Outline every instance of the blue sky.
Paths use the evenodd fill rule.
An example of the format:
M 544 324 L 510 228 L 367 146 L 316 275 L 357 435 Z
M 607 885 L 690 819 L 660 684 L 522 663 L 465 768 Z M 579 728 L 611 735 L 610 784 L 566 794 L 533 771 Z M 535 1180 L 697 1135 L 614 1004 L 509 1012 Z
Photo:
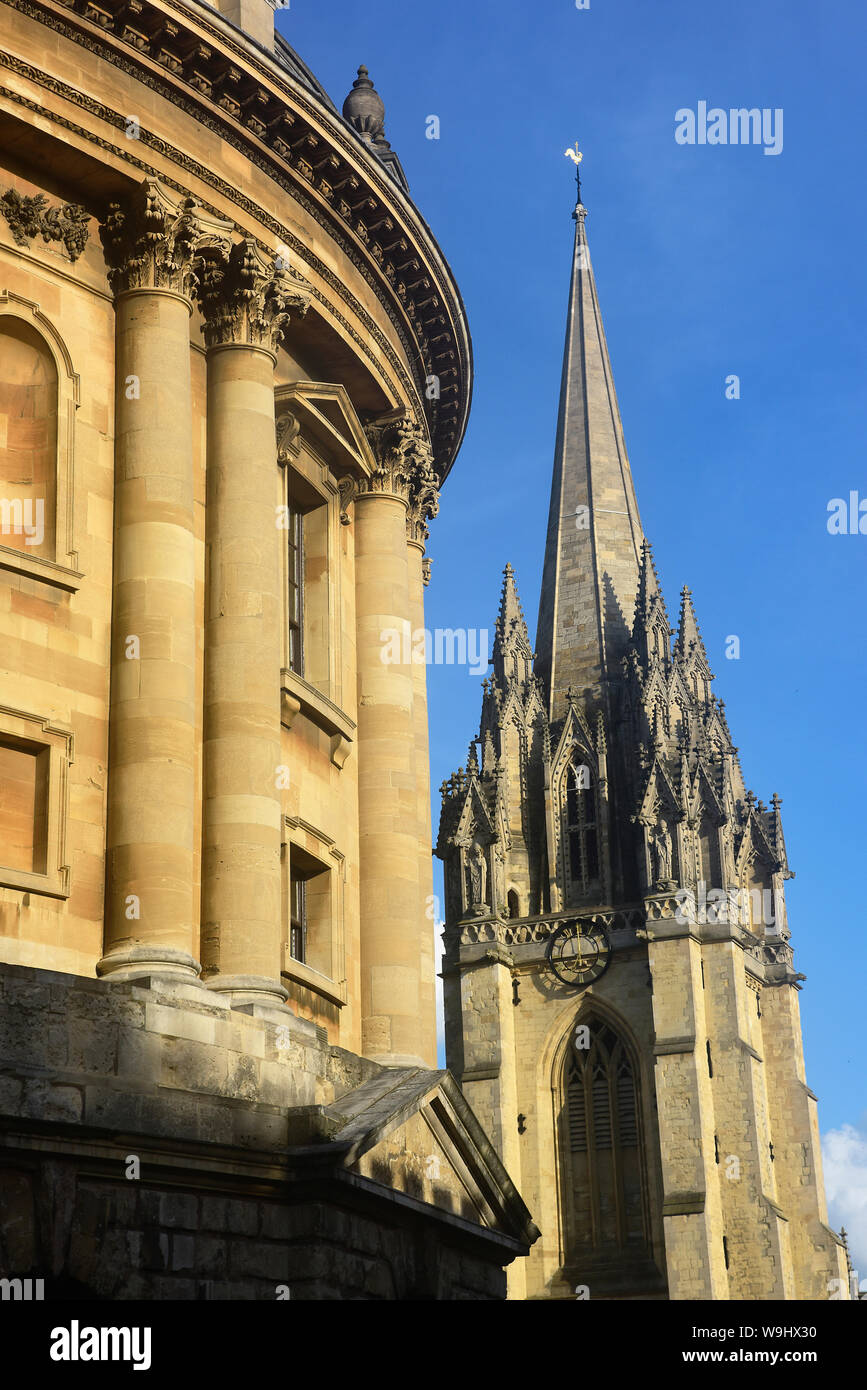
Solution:
M 277 23 L 340 106 L 362 61 L 386 103 L 386 133 L 403 161 L 414 199 L 450 261 L 465 300 L 475 348 L 475 394 L 469 429 L 432 530 L 428 626 L 493 628 L 503 565 L 513 562 L 532 635 L 538 602 L 567 298 L 574 184 L 565 146 L 579 139 L 588 234 L 639 503 L 673 621 L 681 585 L 688 582 L 747 780 L 763 801 L 779 792 L 794 880 L 786 889 L 797 967 L 809 977 L 801 997 L 808 1081 L 819 1097 L 833 1219 L 853 1229 L 867 1276 L 867 1114 L 861 1029 L 867 959 L 859 885 L 864 836 L 865 575 L 867 535 L 828 535 L 828 502 L 855 490 L 867 500 L 864 314 L 865 296 L 864 64 L 867 12 L 853 0 L 735 0 L 714 7 L 687 0 L 594 0 L 582 11 L 570 0 L 440 0 L 433 6 L 397 0 L 292 0 Z M 463 762 L 480 715 L 480 680 L 459 667 L 429 667 L 433 786 Z M 783 109 L 783 149 L 775 156 L 755 146 L 679 145 L 674 112 L 699 104 Z M 725 379 L 740 377 L 740 400 L 726 400 Z M 725 659 L 730 634 L 740 636 L 740 660 Z M 430 114 L 440 118 L 440 140 L 424 136 Z

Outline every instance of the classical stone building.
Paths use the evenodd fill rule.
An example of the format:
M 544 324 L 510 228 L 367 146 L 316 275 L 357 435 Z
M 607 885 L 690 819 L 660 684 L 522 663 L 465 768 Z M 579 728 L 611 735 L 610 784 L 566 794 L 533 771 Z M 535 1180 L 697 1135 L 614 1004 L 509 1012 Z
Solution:
M 512 1297 L 589 1298 L 814 1299 L 848 1296 L 843 1242 L 827 1225 L 815 1099 L 805 1080 L 795 971 L 782 886 L 789 873 L 777 796 L 766 807 L 746 786 L 687 588 L 674 634 L 640 521 L 589 255 L 579 189 L 560 407 L 535 657 L 510 566 L 506 568 L 493 652 L 493 674 L 484 684 L 480 732 L 463 767 L 444 786 L 438 846 L 446 877 L 445 986 L 447 1061 L 535 1216 L 542 1238 L 509 1272 Z
M 3 0 L 0 99 L 0 900 L 0 1133 L 1 1272 L 100 1297 L 502 1297 L 507 1266 L 538 1234 L 498 1157 L 450 1076 L 437 1070 L 425 665 L 383 660 L 383 632 L 423 627 L 426 526 L 463 435 L 470 400 L 471 352 L 461 297 L 384 134 L 383 107 L 363 67 L 341 113 L 275 29 L 268 0 Z

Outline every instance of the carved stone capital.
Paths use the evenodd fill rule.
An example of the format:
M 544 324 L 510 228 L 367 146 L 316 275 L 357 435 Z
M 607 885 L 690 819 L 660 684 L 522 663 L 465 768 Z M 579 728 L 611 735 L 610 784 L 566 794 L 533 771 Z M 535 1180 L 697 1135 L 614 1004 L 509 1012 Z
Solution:
M 100 228 L 110 284 L 114 295 L 133 289 L 168 289 L 190 297 L 196 285 L 195 259 L 205 253 L 228 252 L 233 224 L 205 213 L 192 198 L 174 198 L 157 179 L 147 178 L 127 200 L 111 204 Z
M 432 465 L 433 454 L 424 428 L 405 417 L 396 420 L 366 425 L 365 430 L 373 452 L 376 466 L 372 475 L 361 484 L 362 490 L 369 492 L 389 492 L 404 498 L 408 503 L 407 538 L 424 542 L 428 535 L 426 521 L 436 515 L 438 508 L 438 481 Z
M 303 280 L 284 268 L 278 268 L 273 258 L 266 256 L 254 241 L 248 238 L 233 246 L 228 254 L 204 254 L 198 264 L 198 295 L 204 319 L 204 335 L 208 347 L 240 344 L 264 348 L 273 354 L 293 313 L 303 316 L 308 306 L 310 297 L 309 288 Z
M 421 469 L 411 481 L 407 517 L 407 539 L 425 545 L 429 537 L 428 522 L 437 516 L 439 504 L 439 482 L 430 463 L 422 473 Z

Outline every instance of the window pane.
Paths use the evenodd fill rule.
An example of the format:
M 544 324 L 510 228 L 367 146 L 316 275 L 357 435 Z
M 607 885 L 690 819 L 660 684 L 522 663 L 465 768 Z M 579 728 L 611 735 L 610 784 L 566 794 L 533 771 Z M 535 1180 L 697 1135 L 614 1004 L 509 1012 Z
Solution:
M 290 495 L 288 501 L 287 582 L 287 612 L 289 632 L 288 637 L 288 667 L 299 675 L 303 674 L 303 571 L 304 567 L 303 546 L 303 515 Z
M 290 882 L 290 919 L 289 952 L 294 959 L 304 962 L 306 958 L 306 937 L 307 931 L 306 908 L 306 885 L 302 879 L 292 876 Z

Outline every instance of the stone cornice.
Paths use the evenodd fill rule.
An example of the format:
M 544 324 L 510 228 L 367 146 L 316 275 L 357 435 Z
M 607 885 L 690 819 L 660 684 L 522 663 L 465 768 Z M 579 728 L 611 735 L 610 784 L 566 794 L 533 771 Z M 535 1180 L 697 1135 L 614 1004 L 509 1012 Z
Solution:
M 471 356 L 462 303 L 438 247 L 409 200 L 335 114 L 265 54 L 254 50 L 212 18 L 163 0 L 70 0 L 3 0 L 8 4 L 63 34 L 170 99 L 230 142 L 291 193 L 339 242 L 377 294 L 400 335 L 415 377 L 410 393 L 427 416 L 441 478 L 446 474 L 462 437 L 469 405 Z M 426 374 L 440 377 L 440 400 L 428 400 L 424 388 Z M 236 189 L 230 190 L 234 202 L 247 204 L 261 222 L 269 219 Z M 71 99 L 89 107 L 100 105 L 77 92 Z M 43 84 L 56 90 L 63 85 L 43 73 Z M 163 143 L 142 130 L 140 136 L 153 146 Z M 30 66 L 5 59 L 13 68 Z
M 355 345 L 359 355 L 365 357 L 369 370 L 381 381 L 387 394 L 393 397 L 398 394 L 394 379 L 399 381 L 410 398 L 417 397 L 415 386 L 391 344 L 367 311 L 337 276 L 285 226 L 253 203 L 214 172 L 166 142 L 142 131 L 138 143 L 164 155 L 192 176 L 232 199 L 253 218 L 267 227 L 327 284 L 335 298 L 343 301 L 364 327 L 366 337 L 356 330 L 331 299 L 315 286 L 310 287 L 311 298 L 323 306 L 327 317 L 335 321 Z M 42 86 L 117 128 L 124 128 L 123 116 L 34 67 L 0 51 L 0 64 L 24 78 Z M 188 196 L 186 187 L 164 171 L 141 159 L 132 152 L 94 135 L 86 128 L 75 124 L 60 112 L 52 111 L 49 116 L 52 123 L 131 165 L 137 172 L 154 178 L 183 197 Z M 0 86 L 0 96 L 45 119 L 45 108 L 13 88 Z M 217 209 L 200 199 L 198 204 L 215 218 L 220 217 Z M 386 370 L 379 353 L 394 371 L 393 379 Z

